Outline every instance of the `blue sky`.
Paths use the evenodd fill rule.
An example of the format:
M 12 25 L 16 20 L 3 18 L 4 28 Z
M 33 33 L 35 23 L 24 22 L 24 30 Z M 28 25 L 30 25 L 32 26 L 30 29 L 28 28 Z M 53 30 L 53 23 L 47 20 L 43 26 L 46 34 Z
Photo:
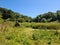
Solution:
M 35 17 L 40 14 L 45 13 L 49 11 L 54 12 L 58 10 L 60 10 L 60 0 L 0 0 L 0 7 L 2 7 L 10 9 L 16 12 L 18 12 L 25 15 L 33 17 Z

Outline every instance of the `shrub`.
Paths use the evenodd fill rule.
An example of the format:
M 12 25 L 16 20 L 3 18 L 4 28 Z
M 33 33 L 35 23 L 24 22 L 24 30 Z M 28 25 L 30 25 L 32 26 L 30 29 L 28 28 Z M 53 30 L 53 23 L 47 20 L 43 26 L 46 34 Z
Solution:
M 58 23 L 37 23 L 39 24 L 35 23 L 37 24 L 32 24 L 31 28 L 32 27 L 34 29 L 52 29 L 56 30 L 60 29 L 60 24 Z
M 17 21 L 14 26 L 16 27 L 20 26 L 20 25 Z
M 32 27 L 34 29 L 47 29 L 47 25 L 43 24 L 33 24 Z

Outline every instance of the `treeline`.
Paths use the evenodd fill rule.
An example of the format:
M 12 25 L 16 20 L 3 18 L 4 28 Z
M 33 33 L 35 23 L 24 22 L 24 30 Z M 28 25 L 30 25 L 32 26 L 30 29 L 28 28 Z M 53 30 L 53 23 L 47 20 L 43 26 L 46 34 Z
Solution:
M 35 22 L 51 22 L 56 21 L 60 22 L 60 10 L 56 11 L 55 13 L 51 12 L 46 13 L 38 15 L 37 17 L 32 20 Z
M 12 21 L 16 21 L 17 20 L 19 22 L 31 22 L 31 20 L 32 18 L 24 15 L 17 12 L 15 12 L 9 9 L 3 8 L 0 7 L 0 18 L 2 18 L 5 22 L 7 20 Z
M 19 13 L 13 11 L 5 8 L 1 8 L 0 6 L 0 18 L 2 18 L 5 22 L 7 20 L 12 21 L 16 21 L 17 20 L 19 22 L 51 22 L 56 21 L 60 22 L 60 10 L 56 11 L 55 13 L 51 12 L 46 13 L 42 14 L 39 15 L 34 18 L 29 17 Z

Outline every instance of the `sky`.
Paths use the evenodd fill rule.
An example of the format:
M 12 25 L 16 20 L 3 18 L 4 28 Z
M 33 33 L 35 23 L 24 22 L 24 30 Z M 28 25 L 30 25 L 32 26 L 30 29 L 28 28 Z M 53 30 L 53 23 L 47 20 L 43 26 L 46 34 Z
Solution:
M 60 0 L 0 0 L 0 7 L 1 7 L 13 10 L 14 12 L 18 12 L 27 16 L 34 17 L 38 16 L 37 15 L 45 13 L 50 11 L 53 12 L 57 12 L 55 11 L 60 10 Z

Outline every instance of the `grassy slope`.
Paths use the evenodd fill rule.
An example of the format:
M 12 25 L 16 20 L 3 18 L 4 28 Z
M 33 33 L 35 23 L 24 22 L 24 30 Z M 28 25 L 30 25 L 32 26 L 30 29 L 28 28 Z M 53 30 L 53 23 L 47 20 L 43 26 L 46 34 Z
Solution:
M 37 29 L 32 29 L 32 28 L 29 28 L 29 26 L 26 27 L 24 27 L 24 25 L 27 25 L 26 23 L 22 23 L 22 27 L 13 27 L 14 24 L 13 22 L 5 22 L 5 23 L 2 23 L 0 24 L 0 45 L 60 45 L 60 30 L 58 30 L 58 35 L 55 34 L 56 30 L 50 29 L 49 31 L 48 29 L 45 30 L 44 29 L 39 29 L 37 30 Z M 30 23 L 28 25 L 30 25 Z M 33 24 L 34 24 L 34 23 Z M 28 27 L 28 28 L 27 27 Z

